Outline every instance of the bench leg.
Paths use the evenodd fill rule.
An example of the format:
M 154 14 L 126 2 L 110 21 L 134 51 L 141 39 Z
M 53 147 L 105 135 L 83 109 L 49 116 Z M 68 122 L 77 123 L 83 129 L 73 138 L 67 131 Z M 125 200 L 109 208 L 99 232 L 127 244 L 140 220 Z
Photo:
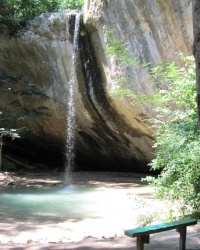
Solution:
M 181 233 L 180 234 L 179 243 L 179 250 L 185 250 L 186 240 L 186 227 L 184 226 L 179 228 L 178 227 L 177 232 Z
M 144 245 L 143 236 L 138 236 L 137 239 L 137 250 L 144 250 Z
M 147 244 L 149 243 L 149 235 L 144 235 L 146 236 L 137 236 L 137 250 L 144 250 L 144 243 Z

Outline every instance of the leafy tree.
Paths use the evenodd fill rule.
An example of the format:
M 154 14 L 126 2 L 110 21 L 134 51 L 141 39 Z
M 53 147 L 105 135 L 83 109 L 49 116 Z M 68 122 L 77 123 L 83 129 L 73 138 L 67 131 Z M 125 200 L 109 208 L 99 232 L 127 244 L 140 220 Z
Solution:
M 166 198 L 170 200 L 174 203 L 179 203 L 182 212 L 185 213 L 188 208 L 199 211 L 200 207 L 200 156 L 199 152 L 200 146 L 200 133 L 197 126 L 196 82 L 195 65 L 193 56 L 185 57 L 181 56 L 183 67 L 176 66 L 175 63 L 164 62 L 154 67 L 150 67 L 151 63 L 142 64 L 133 62 L 133 64 L 148 72 L 150 76 L 150 83 L 153 84 L 155 91 L 153 95 L 139 95 L 130 88 L 118 88 L 110 93 L 113 95 L 128 96 L 132 98 L 131 104 L 147 103 L 153 107 L 157 117 L 149 120 L 155 132 L 155 140 L 154 144 L 155 152 L 155 157 L 149 165 L 152 170 L 159 170 L 160 174 L 156 177 L 147 177 L 146 179 L 152 186 L 156 187 L 157 195 L 160 198 Z M 112 30 L 107 33 L 110 42 L 108 46 L 108 55 L 115 57 L 118 62 L 122 67 L 129 66 L 126 62 L 127 57 L 129 61 L 130 55 L 124 47 L 126 44 L 121 41 L 115 41 Z M 126 78 L 122 83 L 129 81 Z M 118 52 L 121 54 L 119 58 Z M 120 61 L 122 57 L 123 62 Z
M 157 177 L 148 177 L 147 179 L 150 183 L 152 185 L 156 187 L 158 197 L 163 198 L 167 198 L 174 202 L 179 201 L 179 204 L 182 204 L 181 208 L 182 212 L 186 211 L 189 205 L 195 210 L 200 210 L 200 158 L 199 154 L 200 142 L 200 134 L 197 125 L 197 106 L 195 98 L 196 95 L 195 66 L 193 57 L 183 57 L 184 63 L 185 63 L 183 67 L 178 67 L 173 63 L 163 63 L 150 70 L 152 80 L 157 84 L 157 95 L 153 97 L 159 101 L 160 106 L 154 107 L 157 115 L 155 119 L 150 119 L 155 130 L 155 136 L 156 140 L 154 146 L 156 150 L 155 155 L 155 159 L 149 164 L 153 170 L 160 170 L 161 174 Z
M 0 0 L 0 30 L 7 28 L 9 29 L 11 33 L 15 33 L 21 26 L 24 26 L 26 21 L 32 19 L 36 16 L 41 14 L 42 13 L 60 11 L 66 9 L 80 9 L 83 3 L 83 0 Z
M 66 9 L 70 9 L 68 10 L 75 9 L 80 10 L 83 4 L 84 0 L 63 0 L 61 1 L 60 1 L 58 9 L 60 11 Z

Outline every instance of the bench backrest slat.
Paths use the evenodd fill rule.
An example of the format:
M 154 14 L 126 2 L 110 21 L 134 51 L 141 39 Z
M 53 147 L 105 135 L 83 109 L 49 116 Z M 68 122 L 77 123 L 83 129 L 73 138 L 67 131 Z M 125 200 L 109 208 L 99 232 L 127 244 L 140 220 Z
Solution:
M 126 235 L 130 237 L 135 237 L 139 236 L 152 234 L 164 231 L 175 229 L 180 227 L 193 225 L 197 224 L 197 220 L 195 219 L 184 219 L 186 220 L 174 221 L 172 222 L 148 226 L 134 229 L 125 230 L 124 233 Z

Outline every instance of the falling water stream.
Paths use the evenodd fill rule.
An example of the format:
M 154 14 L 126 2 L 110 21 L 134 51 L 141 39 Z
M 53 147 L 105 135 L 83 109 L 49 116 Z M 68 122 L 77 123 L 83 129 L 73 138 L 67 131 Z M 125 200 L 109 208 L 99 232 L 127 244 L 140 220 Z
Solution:
M 97 180 L 91 183 L 88 180 L 81 184 L 72 185 L 71 179 L 71 175 L 74 165 L 75 155 L 74 151 L 75 139 L 75 110 L 74 95 L 76 80 L 77 82 L 76 70 L 78 55 L 78 51 L 80 20 L 80 14 L 76 14 L 75 19 L 72 58 L 72 67 L 70 79 L 68 83 L 68 89 L 69 93 L 68 97 L 67 114 L 66 123 L 67 121 L 66 151 L 65 182 L 69 185 L 64 185 L 60 187 L 52 187 L 47 189 L 41 188 L 33 188 L 27 187 L 22 189 L 8 188 L 0 191 L 0 222 L 9 226 L 11 224 L 17 228 L 25 223 L 28 230 L 39 228 L 39 225 L 44 225 L 53 223 L 72 222 L 78 225 L 83 225 L 88 230 L 94 228 L 99 232 L 102 225 L 103 234 L 105 233 L 106 223 L 113 226 L 112 233 L 116 231 L 117 225 L 121 233 L 121 222 L 125 222 L 123 218 L 129 213 L 129 199 L 127 195 L 127 187 L 122 186 L 120 188 L 112 183 L 99 184 Z M 0 242 L 6 242 L 15 237 L 13 236 L 5 235 L 0 232 Z M 92 96 L 94 91 L 91 85 L 91 79 L 88 84 L 91 88 Z M 36 229 L 35 233 L 37 237 L 41 237 Z M 59 234 L 62 232 L 61 227 Z M 64 230 L 65 237 L 67 235 Z M 128 222 L 131 220 L 128 217 Z M 17 233 L 20 235 L 21 231 Z M 53 229 L 55 230 L 55 225 Z M 72 232 L 74 231 L 70 228 Z M 48 235 L 47 237 L 52 237 Z
M 76 72 L 77 59 L 78 49 L 79 28 L 80 26 L 80 13 L 77 13 L 75 16 L 74 36 L 73 40 L 72 49 L 72 68 L 70 80 L 68 83 L 68 89 L 69 93 L 68 97 L 67 114 L 67 123 L 66 154 L 65 179 L 69 185 L 71 182 L 71 174 L 70 174 L 73 169 L 74 165 L 75 153 L 74 154 L 75 134 L 75 111 L 74 94 L 75 82 L 77 81 Z

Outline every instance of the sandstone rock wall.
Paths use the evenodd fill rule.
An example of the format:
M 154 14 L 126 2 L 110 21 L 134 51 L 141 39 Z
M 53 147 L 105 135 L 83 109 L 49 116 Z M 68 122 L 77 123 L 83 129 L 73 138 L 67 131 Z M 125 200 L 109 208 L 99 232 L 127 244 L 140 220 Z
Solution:
M 152 148 L 153 132 L 148 130 L 143 118 L 152 114 L 148 106 L 130 106 L 128 98 L 121 99 L 116 96 L 111 96 L 107 93 L 118 86 L 115 80 L 118 77 L 129 76 L 129 81 L 124 84 L 139 93 L 147 93 L 152 91 L 147 80 L 148 74 L 137 67 L 129 67 L 122 69 L 115 58 L 107 56 L 108 41 L 105 36 L 105 31 L 112 29 L 116 38 L 128 43 L 128 47 L 132 55 L 138 58 L 140 62 L 151 62 L 155 64 L 163 60 L 178 61 L 177 53 L 181 52 L 187 55 L 192 53 L 193 32 L 192 27 L 192 12 L 190 0 L 171 0 L 167 1 L 149 0 L 124 1 L 118 0 L 112 1 L 93 0 L 85 2 L 79 40 L 79 51 L 78 62 L 76 66 L 77 80 L 75 87 L 76 133 L 76 161 L 77 169 L 132 171 L 143 172 L 148 170 L 147 164 L 153 157 Z M 68 95 L 67 82 L 71 79 L 72 63 L 72 49 L 74 17 L 65 12 L 59 14 L 44 14 L 29 22 L 26 28 L 15 37 L 9 37 L 1 34 L 0 43 L 0 72 L 7 76 L 6 80 L 11 88 L 19 89 L 26 89 L 26 95 L 14 96 L 7 92 L 1 95 L 1 105 L 7 107 L 16 112 L 16 104 L 15 109 L 10 105 L 9 98 L 13 101 L 19 99 L 21 105 L 30 111 L 45 118 L 41 120 L 22 119 L 18 121 L 12 122 L 12 126 L 26 126 L 30 132 L 22 134 L 22 138 L 11 143 L 7 141 L 6 155 L 14 154 L 20 162 L 26 160 L 34 166 L 51 166 L 56 168 L 62 166 L 65 153 L 67 105 Z M 2 124 L 10 127 L 10 122 Z

